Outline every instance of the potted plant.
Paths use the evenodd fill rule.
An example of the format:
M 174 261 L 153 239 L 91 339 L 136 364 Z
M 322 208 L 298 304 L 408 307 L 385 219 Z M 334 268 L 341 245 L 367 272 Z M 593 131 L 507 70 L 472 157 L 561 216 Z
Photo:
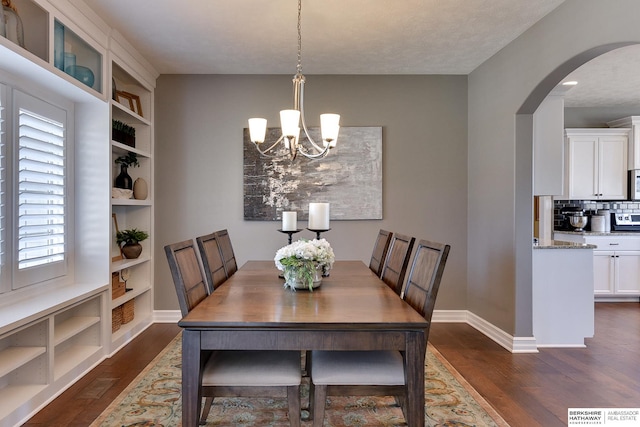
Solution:
M 142 251 L 142 247 L 139 242 L 146 240 L 149 236 L 146 232 L 134 228 L 116 232 L 116 241 L 126 259 L 134 259 L 139 257 Z
M 112 140 L 119 142 L 132 147 L 135 147 L 135 128 L 121 121 L 117 120 L 112 120 Z
M 127 171 L 128 167 L 136 167 L 140 166 L 139 162 L 137 158 L 137 154 L 132 152 L 128 152 L 127 154 L 119 157 L 115 160 L 115 163 L 120 165 L 120 174 L 116 178 L 114 184 L 115 187 L 124 189 L 133 190 L 133 183 L 132 178 L 128 175 Z
M 334 253 L 329 243 L 324 239 L 314 239 L 310 241 L 305 239 L 301 239 L 279 249 L 276 253 L 274 260 L 277 268 L 284 272 L 285 283 L 284 287 L 294 289 L 303 289 L 307 288 L 311 291 L 320 286 L 323 275 L 327 275 L 335 260 Z

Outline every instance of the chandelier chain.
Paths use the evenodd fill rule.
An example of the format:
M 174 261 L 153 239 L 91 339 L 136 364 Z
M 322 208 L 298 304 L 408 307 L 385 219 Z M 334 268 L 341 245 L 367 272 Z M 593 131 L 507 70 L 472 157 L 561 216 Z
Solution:
M 297 27 L 298 39 L 297 62 L 297 72 L 298 74 L 302 74 L 301 52 L 301 0 L 298 0 L 298 10 Z

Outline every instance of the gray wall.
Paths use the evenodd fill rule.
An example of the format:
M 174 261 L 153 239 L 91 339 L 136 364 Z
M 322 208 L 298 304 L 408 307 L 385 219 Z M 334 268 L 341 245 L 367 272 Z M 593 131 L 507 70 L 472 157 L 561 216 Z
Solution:
M 437 309 L 462 309 L 466 307 L 467 253 L 467 76 L 307 76 L 305 109 L 308 126 L 318 126 L 320 112 L 331 111 L 341 113 L 341 126 L 383 126 L 383 221 L 331 221 L 332 230 L 324 235 L 331 243 L 338 259 L 358 259 L 368 262 L 377 232 L 381 228 L 451 244 L 452 248 L 439 296 Z M 155 202 L 155 310 L 179 309 L 163 249 L 164 245 L 198 236 L 222 228 L 229 230 L 239 263 L 254 259 L 273 259 L 276 250 L 286 243 L 286 236 L 277 232 L 279 222 L 243 221 L 242 132 L 248 117 L 267 117 L 271 126 L 279 126 L 278 111 L 292 106 L 291 76 L 161 75 L 156 88 Z M 297 236 L 313 237 L 310 232 L 305 231 Z
M 565 128 L 607 128 L 607 122 L 610 121 L 630 116 L 635 116 L 640 115 L 640 107 L 574 107 L 570 108 L 565 108 L 564 112 L 565 118 Z
M 523 337 L 531 336 L 531 244 L 532 232 L 531 115 L 545 96 L 563 77 L 588 60 L 614 47 L 610 44 L 640 42 L 640 27 L 636 24 L 640 13 L 640 3 L 636 0 L 621 0 L 603 2 L 598 0 L 567 0 L 561 6 L 483 64 L 469 75 L 469 165 L 468 279 L 467 298 L 469 310 L 514 336 Z

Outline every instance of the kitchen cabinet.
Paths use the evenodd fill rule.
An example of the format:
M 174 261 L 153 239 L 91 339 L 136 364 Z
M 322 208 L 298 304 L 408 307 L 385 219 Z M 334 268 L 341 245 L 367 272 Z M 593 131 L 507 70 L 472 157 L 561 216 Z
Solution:
M 640 294 L 640 236 L 625 235 L 617 236 L 612 235 L 604 236 L 575 233 L 555 233 L 554 238 L 558 240 L 597 245 L 593 252 L 594 294 L 597 300 L 625 301 L 630 300 L 637 301 Z
M 629 129 L 565 129 L 566 168 L 565 172 L 566 190 L 565 196 L 573 200 L 623 200 L 627 198 L 627 162 Z
M 640 116 L 631 116 L 607 122 L 607 125 L 612 128 L 630 128 L 628 151 L 628 170 L 640 169 Z
M 543 101 L 533 115 L 534 164 L 534 195 L 563 195 L 564 173 L 564 96 L 550 94 Z

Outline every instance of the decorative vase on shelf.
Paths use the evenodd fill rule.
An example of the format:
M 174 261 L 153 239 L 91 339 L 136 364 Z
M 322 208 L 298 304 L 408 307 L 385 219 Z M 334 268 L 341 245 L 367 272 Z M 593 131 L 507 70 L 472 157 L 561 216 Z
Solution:
M 8 39 L 13 42 L 24 48 L 24 35 L 22 22 L 14 6 L 7 6 L 3 5 L 2 11 L 3 11 L 2 18 L 4 22 L 4 34 L 0 33 Z M 10 1 L 8 5 L 11 5 Z M 0 27 L 1 32 L 2 27 Z
M 125 258 L 128 259 L 135 259 L 139 257 L 142 251 L 142 245 L 138 243 L 129 243 L 131 244 L 126 244 L 122 246 L 122 252 Z
M 133 195 L 135 199 L 140 200 L 146 200 L 148 196 L 148 186 L 146 181 L 142 178 L 137 178 L 133 184 Z
M 114 187 L 121 188 L 131 190 L 133 189 L 133 183 L 132 178 L 128 175 L 127 171 L 128 167 L 124 164 L 121 164 L 121 170 L 119 175 L 115 179 Z
M 298 269 L 291 267 L 287 267 L 284 271 L 284 276 L 287 286 L 293 289 L 298 289 L 302 290 L 309 289 L 309 283 L 308 283 L 300 269 Z M 321 265 L 317 264 L 313 274 L 313 280 L 311 288 L 315 289 L 321 286 L 323 274 L 323 268 Z
M 68 66 L 65 66 L 65 72 L 89 87 L 93 87 L 94 81 L 95 83 L 95 78 L 93 72 L 88 68 L 83 66 L 77 65 L 72 65 Z

